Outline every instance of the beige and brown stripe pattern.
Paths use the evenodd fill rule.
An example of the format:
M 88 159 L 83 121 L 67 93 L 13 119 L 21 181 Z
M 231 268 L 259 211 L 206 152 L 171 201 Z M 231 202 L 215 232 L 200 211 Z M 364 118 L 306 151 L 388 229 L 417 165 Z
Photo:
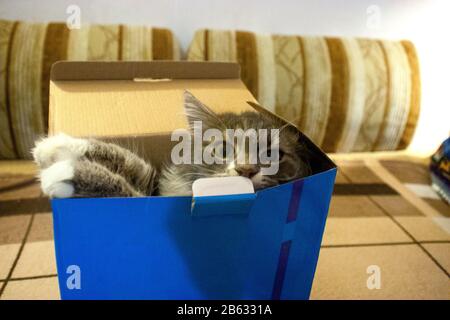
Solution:
M 303 56 L 301 44 L 299 39 L 295 37 L 285 36 L 273 36 L 274 56 L 276 85 L 275 92 L 275 112 L 283 116 L 288 120 L 294 123 L 299 124 L 300 117 L 302 110 L 304 75 Z
M 217 41 L 217 46 L 209 47 L 210 50 L 207 51 L 207 60 L 222 62 L 237 62 L 237 55 L 236 36 L 235 32 L 230 32 L 218 30 L 211 30 L 206 33 L 208 38 L 206 42 L 208 43 L 213 41 Z
M 384 54 L 381 47 L 377 41 L 362 39 L 358 40 L 364 62 L 365 76 L 365 99 L 362 123 L 352 151 L 366 151 L 371 149 L 375 142 L 379 132 L 380 124 L 383 120 L 385 109 L 387 103 L 388 83 L 387 67 L 385 63 Z
M 111 61 L 118 60 L 119 56 L 119 33 L 120 27 L 117 25 L 92 25 L 89 30 L 88 45 L 88 54 L 87 59 L 92 60 Z
M 195 33 L 193 38 L 189 46 L 187 54 L 187 59 L 190 61 L 208 61 L 207 52 L 205 45 L 210 40 L 206 40 L 208 30 L 200 30 Z M 233 33 L 235 32 L 230 32 L 231 33 L 235 34 Z
M 356 39 L 351 39 L 345 38 L 341 40 L 346 52 L 349 69 L 349 85 L 347 111 L 344 125 L 338 147 L 337 152 L 348 152 L 352 151 L 361 127 L 365 110 L 365 73 L 363 57 L 358 43 Z
M 258 68 L 258 94 L 257 98 L 260 103 L 273 112 L 275 111 L 276 87 L 276 75 L 275 60 L 273 52 L 274 48 L 273 40 L 271 36 L 263 35 L 256 35 L 256 44 Z
M 420 108 L 421 87 L 420 80 L 419 64 L 417 54 L 414 45 L 409 41 L 401 41 L 401 45 L 402 44 L 408 58 L 410 69 L 411 67 L 411 98 L 410 109 L 408 119 L 403 134 L 397 147 L 397 149 L 403 149 L 407 147 L 411 141 L 414 133 L 419 116 Z
M 158 28 L 152 28 L 152 46 L 153 60 L 172 60 L 174 56 L 174 42 L 171 30 L 166 29 Z
M 45 128 L 43 120 L 42 97 L 42 83 L 41 72 L 43 65 L 44 47 L 47 24 L 41 24 L 19 23 L 17 27 L 12 45 L 10 61 L 9 87 L 8 91 L 10 102 L 10 108 L 13 132 L 19 158 L 29 158 L 31 149 L 36 139 L 45 133 Z
M 79 29 L 73 29 L 69 31 L 68 39 L 67 60 L 79 61 L 83 61 L 88 60 L 88 53 L 89 41 L 88 41 L 90 33 L 90 25 L 83 25 L 83 27 Z
M 49 94 L 50 70 L 53 63 L 60 60 L 66 60 L 67 58 L 68 34 L 69 30 L 64 23 L 50 23 L 47 28 L 44 46 L 44 53 L 42 69 L 41 93 L 43 114 L 44 130 L 48 131 L 48 116 Z
M 327 124 L 325 136 L 322 144 L 323 150 L 337 150 L 338 144 L 340 140 L 346 117 L 347 110 L 345 107 L 348 103 L 349 70 L 347 58 L 343 44 L 338 38 L 327 38 L 327 43 L 331 61 L 334 61 L 331 65 L 332 73 L 332 90 L 330 110 L 329 116 L 327 120 Z
M 411 70 L 406 53 L 400 42 L 381 41 L 381 45 L 384 51 L 387 63 L 389 80 L 389 89 L 388 104 L 386 108 L 384 118 L 374 150 L 396 150 L 406 125 L 410 109 L 411 93 Z
M 50 69 L 52 64 L 59 60 L 142 60 L 163 59 L 168 60 L 179 59 L 179 47 L 170 30 L 138 26 L 132 27 L 121 25 L 83 25 L 81 29 L 68 29 L 64 23 L 53 23 L 47 24 L 6 21 L 0 20 L 0 159 L 30 158 L 30 149 L 34 144 L 35 139 L 47 132 L 48 124 L 48 98 Z
M 250 32 L 237 31 L 235 36 L 236 40 L 237 60 L 241 66 L 241 76 L 244 82 L 255 97 L 258 97 L 258 83 L 259 75 L 257 54 L 256 35 Z M 211 43 L 209 41 L 207 47 L 211 47 Z
M 153 57 L 152 52 L 152 42 L 148 40 L 151 39 L 151 30 L 143 26 L 122 26 L 122 44 L 121 59 L 126 61 L 147 60 L 152 60 Z
M 9 66 L 11 46 L 11 41 L 17 27 L 17 23 L 6 21 L 0 21 L 0 97 L 0 158 L 7 159 L 12 159 L 18 156 L 17 155 L 12 131 L 11 114 L 9 108 L 9 101 L 8 88 L 10 68 Z
M 420 81 L 417 55 L 411 42 L 382 41 L 365 39 L 258 35 L 250 32 L 236 31 L 200 30 L 195 35 L 188 52 L 188 59 L 198 61 L 233 61 L 237 60 L 241 65 L 243 81 L 261 104 L 298 125 L 300 129 L 327 152 L 342 152 L 403 149 L 407 147 L 411 140 L 418 118 L 420 106 Z
M 324 138 L 330 106 L 332 83 L 332 74 L 330 57 L 325 39 L 320 37 L 302 37 L 301 40 L 303 50 L 304 64 L 304 71 L 305 79 L 303 88 L 304 92 L 301 117 L 300 122 L 300 129 L 317 144 L 321 145 Z

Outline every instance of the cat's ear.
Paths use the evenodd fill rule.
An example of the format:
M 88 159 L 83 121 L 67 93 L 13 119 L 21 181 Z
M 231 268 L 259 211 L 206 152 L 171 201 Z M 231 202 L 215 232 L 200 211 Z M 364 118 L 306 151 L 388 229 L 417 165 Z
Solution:
M 194 121 L 202 121 L 202 128 L 220 128 L 224 125 L 216 114 L 199 100 L 191 93 L 185 89 L 184 94 L 184 107 L 189 126 L 192 130 L 194 127 Z
M 277 116 L 272 113 L 263 107 L 256 103 L 251 101 L 247 101 L 247 105 L 248 104 L 259 113 L 268 120 L 278 127 L 289 126 L 293 126 L 292 124 L 285 122 L 287 121 L 282 120 Z

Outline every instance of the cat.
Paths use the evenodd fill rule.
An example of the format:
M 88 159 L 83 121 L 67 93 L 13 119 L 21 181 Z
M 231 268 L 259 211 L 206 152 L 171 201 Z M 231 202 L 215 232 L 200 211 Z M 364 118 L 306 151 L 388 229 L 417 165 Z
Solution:
M 279 169 L 275 175 L 263 175 L 261 164 L 237 163 L 236 161 L 220 164 L 175 164 L 167 162 L 158 169 L 129 150 L 112 143 L 108 143 L 93 139 L 76 138 L 62 133 L 39 140 L 32 151 L 33 157 L 40 170 L 39 176 L 43 193 L 51 198 L 88 197 L 131 197 L 154 196 L 183 196 L 192 194 L 192 185 L 195 179 L 209 177 L 240 176 L 250 178 L 256 190 L 278 185 L 291 180 L 311 175 L 311 167 L 309 163 L 308 151 L 297 130 L 271 115 L 249 111 L 238 114 L 228 113 L 217 114 L 186 90 L 184 96 L 184 107 L 189 125 L 192 129 L 195 121 L 201 121 L 204 130 L 214 128 L 223 131 L 227 129 L 279 129 L 278 149 L 279 155 Z

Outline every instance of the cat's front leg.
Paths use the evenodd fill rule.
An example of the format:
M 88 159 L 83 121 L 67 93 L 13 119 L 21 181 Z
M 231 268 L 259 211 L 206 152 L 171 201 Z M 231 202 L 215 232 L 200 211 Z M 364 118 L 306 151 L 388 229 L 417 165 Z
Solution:
M 73 160 L 70 159 L 56 162 L 40 172 L 40 176 L 41 186 L 44 193 L 51 198 L 89 197 L 135 197 L 144 195 L 134 188 L 121 176 L 110 171 L 100 164 L 85 159 Z
M 128 183 L 141 192 L 150 195 L 154 195 L 157 187 L 158 177 L 158 173 L 156 169 L 133 152 L 116 144 L 101 141 L 93 139 L 89 139 L 89 145 L 84 155 L 87 159 L 100 164 L 108 169 L 112 172 L 124 177 Z
M 35 161 L 41 169 L 47 168 L 53 164 L 60 161 L 69 160 L 75 161 L 84 158 L 86 158 L 103 166 L 113 173 L 120 175 L 135 189 L 147 195 L 153 195 L 157 189 L 158 172 L 152 165 L 147 163 L 134 153 L 122 147 L 111 143 L 107 143 L 94 139 L 75 138 L 62 133 L 45 138 L 36 143 L 36 147 L 32 151 Z
M 67 160 L 76 160 L 84 156 L 88 149 L 90 143 L 88 139 L 76 138 L 61 133 L 56 135 L 45 138 L 37 142 L 35 147 L 32 151 L 33 158 L 37 164 L 41 169 L 45 169 L 57 162 Z
M 157 170 L 134 153 L 117 145 L 111 143 L 107 143 L 94 139 L 75 138 L 62 133 L 38 141 L 32 152 L 35 161 L 42 170 L 49 168 L 54 165 L 57 168 L 64 166 L 58 162 L 66 161 L 66 167 L 76 165 L 82 160 L 90 160 L 90 163 L 99 165 L 99 168 L 107 169 L 108 172 L 121 177 L 120 181 L 125 181 L 133 190 L 146 195 L 153 195 L 156 191 L 158 176 Z

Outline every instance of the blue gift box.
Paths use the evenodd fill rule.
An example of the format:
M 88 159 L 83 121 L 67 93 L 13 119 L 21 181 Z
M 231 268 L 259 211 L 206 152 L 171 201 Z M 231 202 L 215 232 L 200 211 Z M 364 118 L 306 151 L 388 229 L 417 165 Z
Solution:
M 278 186 L 248 194 L 198 197 L 82 198 L 52 200 L 55 247 L 61 299 L 308 299 L 313 280 L 337 168 L 330 159 L 305 137 L 306 142 L 313 153 L 313 175 Z M 177 118 L 177 108 L 181 108 L 181 91 L 188 89 L 210 106 L 219 110 L 241 110 L 249 107 L 246 101 L 255 101 L 239 78 L 239 67 L 235 64 L 221 63 L 161 62 L 61 62 L 53 65 L 50 89 L 50 131 L 54 133 L 60 131 L 79 136 L 93 135 L 100 138 L 137 143 L 144 157 L 155 161 L 170 148 L 170 138 L 162 133 L 184 125 L 182 118 Z M 144 132 L 135 119 L 147 119 L 152 131 Z M 161 114 L 172 117 L 169 128 L 161 129 Z M 193 200 L 197 210 L 192 210 Z

